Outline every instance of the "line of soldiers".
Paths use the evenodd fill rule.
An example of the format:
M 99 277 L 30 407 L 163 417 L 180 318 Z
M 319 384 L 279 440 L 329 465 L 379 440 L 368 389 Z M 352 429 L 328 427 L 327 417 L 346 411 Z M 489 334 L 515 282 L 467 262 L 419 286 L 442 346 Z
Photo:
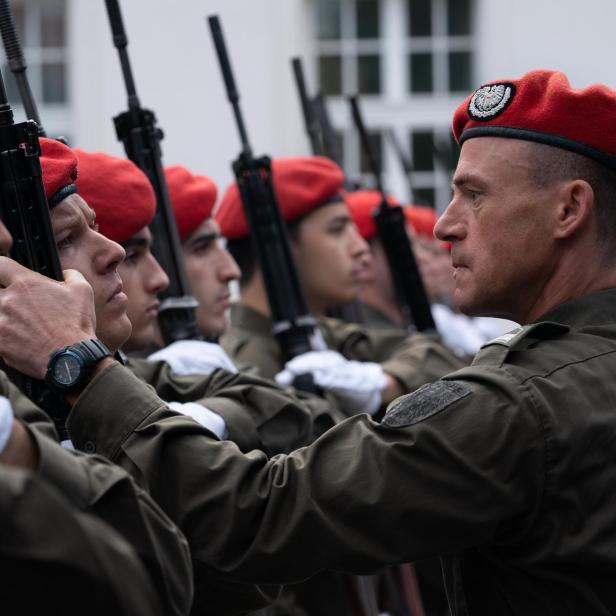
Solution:
M 562 73 L 542 70 L 480 87 L 456 109 L 452 129 L 462 147 L 450 204 L 433 228 L 439 243 L 430 240 L 417 250 L 452 257 L 455 302 L 465 314 L 503 317 L 523 325 L 483 345 L 470 364 L 434 338 L 390 326 L 373 328 L 326 317 L 327 310 L 355 299 L 379 252 L 364 216 L 371 208 L 370 195 L 345 195 L 341 169 L 320 157 L 273 159 L 273 180 L 307 302 L 317 318 L 322 347 L 286 361 L 273 334 L 267 296 L 237 186 L 232 183 L 216 206 L 216 188 L 208 178 L 176 166 L 165 170 L 191 288 L 200 303 L 196 313 L 203 340 L 184 340 L 164 347 L 157 324 L 158 298 L 169 280 L 151 252 L 155 197 L 147 177 L 130 161 L 41 138 L 43 179 L 65 280 L 53 281 L 0 256 L 0 353 L 9 374 L 0 373 L 0 560 L 6 573 L 0 597 L 26 610 L 131 614 L 239 614 L 265 608 L 272 614 L 331 614 L 418 613 L 423 609 L 404 593 L 416 562 L 427 614 L 612 614 L 616 609 L 614 585 L 616 533 L 613 449 L 616 439 L 614 371 L 616 364 L 616 249 L 616 147 L 609 131 L 616 112 L 616 93 L 603 85 L 574 90 Z M 15 372 L 48 382 L 45 391 L 19 391 Z M 291 387 L 308 372 L 321 392 L 320 397 Z M 65 361 L 67 347 L 83 357 L 85 347 L 94 359 L 81 366 Z M 396 323 L 382 285 L 374 306 Z M 0 223 L 0 253 L 9 255 L 12 238 Z M 447 600 L 430 567 L 440 557 Z M 239 278 L 240 300 L 231 304 L 228 283 Z M 410 210 L 418 233 L 425 213 Z M 383 284 L 383 268 L 372 273 L 376 285 Z

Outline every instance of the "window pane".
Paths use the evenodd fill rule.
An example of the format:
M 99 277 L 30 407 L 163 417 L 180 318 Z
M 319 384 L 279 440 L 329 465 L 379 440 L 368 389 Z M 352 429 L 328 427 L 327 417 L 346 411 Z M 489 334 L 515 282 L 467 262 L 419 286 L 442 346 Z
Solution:
M 413 192 L 416 205 L 426 205 L 434 207 L 435 199 L 435 188 L 415 188 Z
M 382 141 L 380 133 L 371 133 L 368 135 L 373 154 L 376 160 L 377 170 L 382 172 Z M 363 174 L 372 174 L 373 172 L 370 166 L 368 158 L 361 147 L 360 168 L 360 172 Z
M 17 33 L 20 42 L 24 47 L 27 42 L 25 38 L 25 15 L 24 8 L 23 4 L 12 3 L 11 6 Z
M 376 55 L 365 55 L 363 56 L 358 56 L 358 90 L 360 94 L 379 94 L 381 89 L 380 84 L 380 57 Z
M 64 47 L 66 38 L 65 35 L 65 22 L 64 17 L 65 13 L 63 0 L 45 0 L 41 7 L 41 41 L 43 47 Z
M 341 39 L 341 11 L 340 0 L 318 0 L 317 7 L 317 37 L 322 40 Z
M 326 95 L 340 95 L 342 92 L 342 84 L 341 61 L 340 56 L 321 56 L 319 59 L 319 66 L 320 84 L 322 92 Z
M 413 169 L 416 171 L 432 171 L 434 168 L 433 151 L 434 147 L 434 135 L 433 131 L 413 131 L 411 141 L 411 146 L 413 158 Z
M 408 6 L 409 24 L 409 32 L 412 37 L 432 36 L 431 0 L 409 0 Z
M 370 38 L 378 38 L 380 30 L 379 21 L 379 4 L 378 0 L 356 0 L 357 34 L 357 38 L 363 39 Z
M 51 63 L 47 64 L 43 64 L 43 101 L 46 103 L 61 103 L 66 102 L 65 65 L 61 63 Z
M 451 35 L 469 35 L 471 32 L 471 15 L 470 0 L 448 0 L 448 33 Z
M 450 130 L 448 134 L 439 134 L 434 141 L 434 153 L 436 161 L 442 169 L 448 172 L 453 172 L 457 165 L 460 149 Z
M 415 53 L 410 55 L 410 76 L 411 92 L 418 93 L 432 92 L 433 88 L 432 67 L 432 54 L 428 53 Z
M 451 52 L 449 55 L 449 90 L 452 92 L 468 92 L 471 88 L 471 56 L 470 52 Z

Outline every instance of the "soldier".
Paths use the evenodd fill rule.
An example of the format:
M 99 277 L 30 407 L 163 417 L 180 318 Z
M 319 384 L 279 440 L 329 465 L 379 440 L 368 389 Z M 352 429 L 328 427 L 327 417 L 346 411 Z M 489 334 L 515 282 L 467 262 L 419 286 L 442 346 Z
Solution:
M 118 269 L 127 298 L 127 314 L 132 325 L 132 333 L 122 348 L 130 353 L 124 362 L 137 375 L 155 388 L 173 410 L 187 414 L 222 438 L 233 440 L 244 452 L 257 448 L 271 455 L 292 450 L 308 443 L 334 424 L 331 407 L 319 398 L 301 400 L 272 383 L 254 375 L 240 374 L 220 345 L 203 341 L 179 341 L 161 349 L 157 321 L 159 301 L 156 294 L 167 287 L 168 279 L 150 250 L 152 238 L 148 227 L 155 213 L 155 197 L 148 178 L 131 161 L 101 152 L 90 152 L 74 149 L 79 164 L 78 191 L 95 213 L 99 232 L 124 248 L 126 255 Z M 175 208 L 181 237 L 189 236 L 184 248 L 195 261 L 211 268 L 198 276 L 193 261 L 188 269 L 198 298 L 209 310 L 197 309 L 197 316 L 202 327 L 208 327 L 207 333 L 225 329 L 224 301 L 217 301 L 228 293 L 225 270 L 237 270 L 232 259 L 217 241 L 216 224 L 210 217 L 216 195 L 215 185 L 204 176 L 193 176 L 181 168 L 171 172 L 173 195 L 177 196 L 181 186 L 182 193 L 176 202 L 188 207 Z
M 66 451 L 57 444 L 57 435 L 49 418 L 14 387 L 4 372 L 0 372 L 0 568 L 3 572 L 2 604 L 8 609 L 14 606 L 24 613 L 51 609 L 56 613 L 81 614 L 87 604 L 89 613 L 148 614 L 187 614 L 191 605 L 192 585 L 188 547 L 184 538 L 146 494 L 137 488 L 125 472 L 99 457 Z M 13 240 L 0 220 L 0 254 L 7 255 Z M 65 274 L 68 287 L 83 285 L 83 279 L 76 271 L 66 270 Z M 20 267 L 7 261 L 4 274 L 13 266 Z
M 335 395 L 341 407 L 348 415 L 362 411 L 375 413 L 396 397 L 461 366 L 460 362 L 437 343 L 420 334 L 410 335 L 393 331 L 373 331 L 323 316 L 327 308 L 348 302 L 357 296 L 364 259 L 368 259 L 367 244 L 360 236 L 342 197 L 343 173 L 337 165 L 324 157 L 276 159 L 272 163 L 272 175 L 282 214 L 288 226 L 292 251 L 309 308 L 319 319 L 319 328 L 330 350 L 307 353 L 294 359 L 279 378 L 281 383 L 290 384 L 295 374 L 313 372 L 316 383 Z M 231 328 L 221 339 L 221 343 L 235 361 L 257 365 L 262 376 L 273 378 L 285 367 L 282 351 L 271 333 L 272 324 L 262 276 L 252 248 L 249 229 L 244 214 L 237 186 L 234 182 L 226 192 L 215 215 L 223 234 L 228 240 L 228 247 L 243 272 L 240 284 L 241 301 L 231 307 Z
M 610 614 L 616 610 L 616 591 L 612 582 L 616 568 L 616 523 L 614 509 L 616 422 L 614 404 L 616 274 L 614 268 L 616 153 L 609 129 L 616 114 L 616 92 L 602 85 L 575 91 L 561 72 L 534 71 L 517 80 L 493 82 L 481 87 L 461 104 L 454 117 L 454 133 L 462 145 L 452 201 L 435 228 L 439 239 L 451 242 L 456 281 L 455 299 L 464 311 L 506 317 L 524 324 L 519 331 L 485 346 L 471 365 L 396 401 L 379 425 L 363 414 L 335 426 L 309 447 L 270 459 L 260 453 L 240 454 L 232 444 L 219 441 L 188 417 L 172 416 L 153 392 L 120 365 L 105 367 L 83 392 L 68 418 L 71 436 L 77 444 L 88 444 L 130 469 L 150 488 L 167 511 L 179 509 L 211 537 L 199 557 L 228 576 L 259 582 L 300 580 L 323 568 L 364 572 L 389 564 L 441 554 L 452 614 Z M 0 320 L 0 347 L 11 362 L 43 372 L 49 346 L 24 334 L 36 326 L 33 296 L 11 288 L 26 282 L 48 298 L 58 295 L 57 284 L 25 271 L 7 279 L 2 259 L 2 312 L 12 314 L 11 328 Z
M 435 211 L 430 207 L 407 206 L 403 210 L 407 221 L 408 231 L 412 238 L 412 246 L 427 294 L 432 304 L 432 313 L 442 340 L 451 349 L 461 357 L 474 355 L 485 342 L 514 328 L 516 323 L 488 318 L 475 318 L 460 314 L 452 308 L 454 284 L 453 271 L 447 244 L 434 239 L 433 233 L 437 217 Z M 369 244 L 372 258 L 362 273 L 359 310 L 367 327 L 401 328 L 407 325 L 396 295 L 396 291 L 387 258 L 377 233 L 373 213 L 382 201 L 381 193 L 369 190 L 359 190 L 345 194 L 345 201 L 362 236 Z

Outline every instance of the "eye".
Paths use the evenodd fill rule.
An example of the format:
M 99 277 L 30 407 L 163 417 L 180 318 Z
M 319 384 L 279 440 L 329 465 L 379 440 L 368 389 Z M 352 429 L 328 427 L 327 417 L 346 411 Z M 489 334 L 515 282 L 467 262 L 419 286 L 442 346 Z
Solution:
M 66 248 L 72 245 L 75 241 L 75 238 L 71 233 L 64 238 L 60 240 L 57 242 L 57 246 L 58 250 L 61 250 Z

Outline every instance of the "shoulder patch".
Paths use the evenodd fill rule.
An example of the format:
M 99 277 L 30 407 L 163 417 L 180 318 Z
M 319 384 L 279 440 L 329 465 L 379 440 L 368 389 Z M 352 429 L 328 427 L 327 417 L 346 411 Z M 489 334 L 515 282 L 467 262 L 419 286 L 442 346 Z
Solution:
M 472 390 L 458 382 L 452 381 L 439 381 L 425 385 L 412 393 L 402 398 L 387 411 L 381 423 L 386 426 L 396 428 L 411 426 L 439 413 L 455 402 L 471 394 Z
M 482 347 L 483 348 L 489 345 L 498 344 L 512 349 L 523 340 L 527 338 L 531 338 L 537 340 L 546 340 L 568 332 L 570 328 L 565 325 L 549 321 L 544 321 L 517 328 L 507 333 L 485 343 Z

